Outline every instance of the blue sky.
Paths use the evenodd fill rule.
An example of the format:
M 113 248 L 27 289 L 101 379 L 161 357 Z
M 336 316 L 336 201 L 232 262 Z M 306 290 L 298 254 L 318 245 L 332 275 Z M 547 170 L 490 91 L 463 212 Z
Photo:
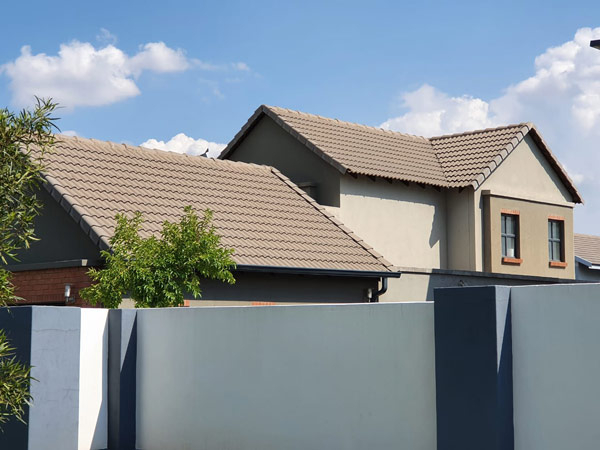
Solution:
M 584 48 L 582 42 L 600 34 L 591 19 L 600 16 L 599 2 L 535 2 L 347 2 L 331 1 L 309 2 L 62 2 L 12 2 L 3 6 L 3 16 L 13 18 L 3 25 L 3 41 L 0 47 L 0 104 L 15 109 L 25 105 L 32 92 L 52 95 L 62 101 L 60 128 L 83 136 L 139 144 L 150 139 L 166 142 L 183 132 L 189 144 L 198 139 L 223 144 L 228 142 L 260 104 L 264 103 L 417 134 L 438 134 L 509 122 L 534 121 L 580 187 L 588 204 L 577 213 L 577 230 L 599 234 L 600 204 L 594 197 L 598 187 L 596 168 L 600 162 L 595 146 L 600 138 L 600 51 Z M 199 140 L 193 153 L 209 144 Z M 87 73 L 77 72 L 87 64 Z

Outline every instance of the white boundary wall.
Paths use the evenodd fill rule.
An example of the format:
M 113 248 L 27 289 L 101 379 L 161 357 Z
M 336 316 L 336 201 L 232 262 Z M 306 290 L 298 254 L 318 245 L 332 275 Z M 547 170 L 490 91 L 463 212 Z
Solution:
M 80 348 L 79 405 L 79 449 L 107 449 L 108 411 L 107 399 L 108 355 L 108 309 L 81 309 L 81 318 Z
M 138 311 L 137 384 L 137 447 L 147 449 L 184 449 L 188 448 L 265 450 L 274 449 L 386 449 L 396 448 L 435 450 L 436 431 L 433 303 L 406 303 L 401 304 L 334 305 L 255 307 L 181 308 Z
M 28 434 L 30 449 L 57 449 L 66 450 L 77 449 L 79 402 L 79 358 L 80 336 L 80 308 L 69 308 L 33 307 L 32 313 L 31 360 L 32 369 L 31 374 L 36 380 L 31 382 L 31 394 L 34 400 L 30 409 Z
M 103 449 L 107 447 L 107 325 L 108 311 L 99 309 L 84 309 L 73 307 L 32 307 L 31 354 L 32 375 L 36 380 L 31 383 L 31 393 L 34 400 L 29 412 L 28 435 L 30 449 L 57 449 L 64 450 Z
M 600 447 L 600 285 L 560 285 L 551 286 L 513 287 L 511 292 L 512 310 L 514 432 L 516 450 L 586 450 Z

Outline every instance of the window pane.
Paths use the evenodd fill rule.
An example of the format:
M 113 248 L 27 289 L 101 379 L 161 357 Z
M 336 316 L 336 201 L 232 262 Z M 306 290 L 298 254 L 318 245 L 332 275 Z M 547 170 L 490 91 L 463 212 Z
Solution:
M 561 259 L 560 256 L 560 242 L 555 241 L 552 243 L 553 249 L 553 260 L 558 261 Z
M 506 238 L 504 237 L 503 236 L 501 240 L 502 242 L 502 256 L 507 256 L 506 243 Z
M 515 256 L 515 239 L 513 238 L 508 238 L 506 239 L 507 243 L 507 254 L 506 256 L 514 258 Z
M 504 234 L 506 233 L 506 220 L 507 216 L 506 215 L 502 215 L 501 218 L 501 233 Z
M 549 220 L 548 223 L 548 236 L 550 240 L 552 237 L 552 221 Z
M 514 217 L 512 216 L 507 216 L 506 225 L 506 233 L 509 234 L 514 234 Z
M 550 241 L 548 242 L 549 256 L 549 260 L 553 261 L 552 248 L 552 242 Z

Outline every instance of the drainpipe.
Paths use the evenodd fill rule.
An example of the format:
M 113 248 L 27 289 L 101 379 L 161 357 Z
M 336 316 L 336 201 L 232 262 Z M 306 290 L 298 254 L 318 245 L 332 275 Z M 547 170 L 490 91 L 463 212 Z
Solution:
M 386 293 L 388 288 L 388 278 L 386 277 L 382 277 L 381 279 L 382 285 L 381 289 L 380 289 L 372 294 L 371 302 L 379 302 L 379 296 L 380 296 Z

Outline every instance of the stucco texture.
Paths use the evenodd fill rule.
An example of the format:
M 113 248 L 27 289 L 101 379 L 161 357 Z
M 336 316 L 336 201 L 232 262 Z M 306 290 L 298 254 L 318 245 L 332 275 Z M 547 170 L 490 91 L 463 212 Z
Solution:
M 349 450 L 402 448 L 420 450 L 436 449 L 436 435 L 433 304 L 416 304 L 394 304 L 209 308 L 180 308 L 137 311 L 138 346 L 137 351 L 137 447 L 146 449 L 185 448 L 272 450 L 339 449 Z
M 340 189 L 340 207 L 337 213 L 340 220 L 393 264 L 397 266 L 405 266 L 435 268 L 446 267 L 447 256 L 446 229 L 446 211 L 445 194 L 430 187 L 421 187 L 415 184 L 406 185 L 400 182 L 391 183 L 378 179 L 374 181 L 363 177 L 356 179 L 347 175 L 341 178 Z

